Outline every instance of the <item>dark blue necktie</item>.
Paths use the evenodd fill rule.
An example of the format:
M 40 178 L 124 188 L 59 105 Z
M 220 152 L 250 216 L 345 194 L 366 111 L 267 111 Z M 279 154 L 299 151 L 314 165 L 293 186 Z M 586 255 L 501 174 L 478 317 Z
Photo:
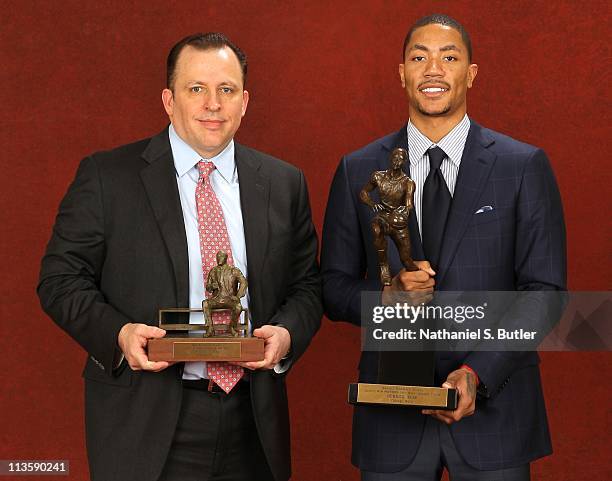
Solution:
M 428 151 L 430 166 L 430 170 L 423 187 L 421 221 L 422 219 L 422 241 L 425 257 L 430 263 L 435 271 L 437 269 L 444 231 L 445 226 L 452 199 L 448 188 L 440 169 L 443 159 L 447 157 L 445 153 L 441 148 L 436 146 Z

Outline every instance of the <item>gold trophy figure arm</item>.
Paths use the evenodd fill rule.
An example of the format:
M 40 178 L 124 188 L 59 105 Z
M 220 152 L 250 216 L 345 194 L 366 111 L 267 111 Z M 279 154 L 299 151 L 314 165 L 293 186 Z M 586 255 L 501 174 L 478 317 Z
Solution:
M 247 288 L 248 284 L 246 279 L 240 270 L 236 268 L 235 270 L 236 272 L 236 276 L 239 283 L 239 288 L 235 296 L 239 299 L 243 297 L 246 293 Z
M 413 199 L 416 185 L 415 182 L 410 179 L 409 179 L 408 183 L 406 204 L 409 210 L 414 208 L 413 207 Z
M 406 196 L 405 200 L 406 212 L 408 212 L 412 209 L 414 208 L 414 201 L 413 199 L 416 186 L 415 182 L 411 179 L 407 177 L 406 188 Z
M 208 275 L 206 285 L 206 291 L 211 292 L 214 296 L 219 289 L 218 280 L 217 282 L 216 268 L 212 268 L 214 269 L 211 269 Z
M 369 182 L 364 186 L 360 192 L 359 197 L 362 202 L 370 207 L 375 213 L 383 210 L 385 208 L 380 204 L 375 204 L 371 198 L 369 193 L 376 189 L 378 186 L 378 182 L 379 172 L 373 172 Z

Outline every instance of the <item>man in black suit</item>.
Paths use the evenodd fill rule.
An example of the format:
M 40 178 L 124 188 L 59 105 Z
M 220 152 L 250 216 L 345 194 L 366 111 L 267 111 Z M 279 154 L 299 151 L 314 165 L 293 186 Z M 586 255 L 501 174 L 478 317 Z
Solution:
M 60 208 L 42 265 L 38 291 L 44 310 L 90 354 L 84 370 L 87 444 L 91 478 L 99 481 L 205 480 L 287 480 L 290 476 L 289 419 L 284 375 L 306 348 L 318 328 L 322 314 L 316 240 L 303 172 L 291 165 L 236 143 L 233 138 L 247 107 L 249 94 L 244 88 L 247 65 L 245 54 L 221 34 L 196 34 L 175 44 L 168 57 L 168 84 L 161 97 L 172 124 L 152 138 L 84 158 Z M 204 244 L 212 252 L 223 239 L 230 249 L 234 264 L 246 273 L 253 334 L 265 339 L 265 360 L 229 366 L 240 380 L 230 386 L 209 376 L 211 364 L 152 362 L 146 356 L 147 340 L 165 336 L 165 331 L 155 327 L 158 309 L 172 306 L 199 307 L 204 297 Z M 224 227 L 211 236 L 202 220 L 216 207 L 216 224 Z M 209 181 L 206 201 L 198 192 Z
M 342 158 L 332 183 L 324 224 L 321 261 L 325 310 L 329 318 L 361 325 L 360 298 L 362 291 L 392 292 L 406 291 L 428 296 L 434 289 L 450 291 L 517 291 L 564 290 L 566 285 L 565 231 L 560 195 L 545 152 L 478 125 L 467 117 L 466 95 L 476 76 L 477 66 L 471 62 L 471 41 L 461 24 L 446 15 L 432 15 L 418 20 L 406 36 L 398 75 L 409 100 L 409 123 L 399 130 Z M 354 413 L 352 462 L 361 469 L 363 481 L 439 480 L 445 467 L 453 481 L 529 480 L 529 462 L 552 452 L 536 352 L 439 352 L 435 354 L 435 384 L 456 388 L 460 396 L 457 411 L 418 410 L 409 408 L 356 406 Z M 374 171 L 387 170 L 391 153 L 397 146 L 408 150 L 409 158 L 404 171 L 416 182 L 415 205 L 409 220 L 412 255 L 420 269 L 411 273 L 403 269 L 395 244 L 389 244 L 389 260 L 392 278 L 391 286 L 382 286 L 378 274 L 378 261 L 370 225 L 375 212 L 359 200 L 359 193 Z M 359 367 L 359 382 L 376 382 L 379 354 L 363 351 Z M 526 323 L 535 313 L 523 304 L 516 303 L 517 321 Z

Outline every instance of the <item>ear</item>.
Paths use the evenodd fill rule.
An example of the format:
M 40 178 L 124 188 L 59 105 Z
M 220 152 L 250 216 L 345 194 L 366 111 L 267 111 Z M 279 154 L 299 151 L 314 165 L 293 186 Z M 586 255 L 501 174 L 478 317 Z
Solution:
M 166 88 L 162 92 L 162 102 L 164 106 L 166 112 L 169 117 L 171 118 L 173 114 L 173 105 L 174 103 L 173 98 L 173 94 L 171 90 Z
M 404 67 L 405 67 L 404 64 L 399 64 L 399 74 L 402 87 L 403 88 L 405 88 L 405 84 Z
M 470 64 L 468 68 L 468 74 L 467 84 L 468 88 L 471 88 L 478 71 L 478 65 L 476 64 Z
M 245 114 L 247 109 L 249 98 L 249 92 L 245 90 L 243 90 L 243 92 L 242 97 L 243 95 L 242 104 L 242 112 L 241 116 L 243 117 Z

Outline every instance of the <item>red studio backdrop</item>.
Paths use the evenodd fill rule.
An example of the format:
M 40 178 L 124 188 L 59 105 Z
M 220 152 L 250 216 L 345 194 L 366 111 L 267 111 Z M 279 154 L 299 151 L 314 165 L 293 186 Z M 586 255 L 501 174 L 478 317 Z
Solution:
M 308 180 L 315 224 L 320 233 L 331 178 L 341 156 L 399 127 L 407 120 L 407 104 L 397 76 L 403 38 L 412 21 L 435 10 L 458 18 L 471 33 L 479 74 L 468 96 L 468 114 L 479 123 L 545 149 L 550 158 L 562 192 L 568 232 L 569 288 L 575 290 L 607 290 L 611 285 L 609 198 L 609 109 L 610 9 L 607 2 L 484 1 L 480 2 L 370 1 L 301 2 L 285 1 L 68 1 L 0 1 L 1 101 L 3 108 L 0 132 L 4 188 L 0 191 L 2 228 L 1 326 L 0 345 L 0 459 L 69 459 L 72 480 L 87 480 L 81 371 L 86 353 L 43 314 L 35 294 L 39 265 L 60 200 L 84 155 L 157 134 L 167 123 L 159 95 L 165 83 L 165 58 L 170 47 L 183 36 L 199 31 L 223 31 L 249 55 L 249 110 L 237 135 L 238 141 L 289 161 L 303 169 Z M 288 377 L 295 481 L 359 480 L 358 472 L 350 464 L 351 409 L 346 400 L 347 383 L 355 381 L 360 332 L 350 325 L 325 322 L 305 356 Z M 543 353 L 541 368 L 555 454 L 533 464 L 534 480 L 583 480 L 604 478 L 611 468 L 610 354 L 606 353 Z

